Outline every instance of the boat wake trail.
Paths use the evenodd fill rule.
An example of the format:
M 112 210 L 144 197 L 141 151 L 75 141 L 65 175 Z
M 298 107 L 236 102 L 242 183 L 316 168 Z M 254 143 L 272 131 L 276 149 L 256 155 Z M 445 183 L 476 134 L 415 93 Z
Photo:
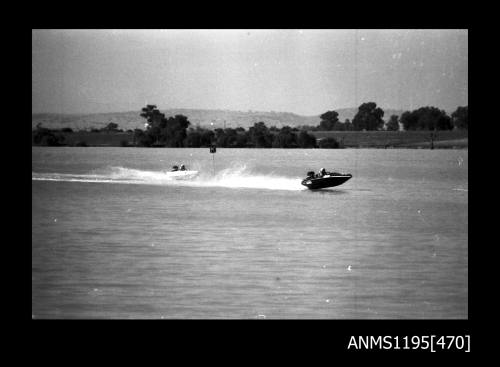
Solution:
M 263 174 L 255 173 L 243 166 L 225 169 L 215 173 L 216 174 L 202 172 L 197 176 L 188 180 L 184 179 L 182 180 L 173 178 L 168 176 L 165 171 L 150 171 L 140 170 L 122 167 L 110 167 L 104 170 L 94 172 L 87 174 L 40 173 L 32 172 L 32 180 L 45 181 L 80 182 L 122 184 L 136 184 L 170 186 L 213 187 L 260 189 L 300 191 L 306 188 L 300 184 L 302 178 L 298 177 L 294 178 L 279 176 L 272 174 Z

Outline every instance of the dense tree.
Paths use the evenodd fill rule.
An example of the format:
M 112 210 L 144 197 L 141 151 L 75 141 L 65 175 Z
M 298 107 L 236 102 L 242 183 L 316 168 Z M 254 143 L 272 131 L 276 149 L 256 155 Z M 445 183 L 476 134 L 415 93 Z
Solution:
M 291 127 L 285 126 L 279 130 L 278 134 L 274 135 L 272 146 L 274 148 L 294 148 L 298 147 L 297 140 L 297 136 Z
M 175 115 L 175 117 L 169 117 L 168 120 L 162 121 L 162 131 L 161 129 L 162 142 L 165 142 L 168 147 L 183 147 L 183 143 L 187 136 L 186 130 L 190 124 L 190 123 L 187 117 L 183 115 Z
M 338 113 L 335 111 L 328 111 L 321 115 L 320 114 L 321 121 L 318 126 L 314 127 L 303 126 L 302 129 L 310 130 L 315 131 L 348 131 L 353 130 L 353 126 L 349 119 L 346 119 L 344 123 L 340 122 L 338 118 Z
M 468 106 L 460 106 L 451 114 L 452 122 L 455 128 L 468 130 Z
M 403 126 L 404 130 L 451 130 L 453 126 L 451 119 L 444 110 L 440 110 L 435 107 L 423 107 L 412 111 L 407 111 L 402 114 L 400 119 Z
M 407 111 L 403 112 L 400 119 L 402 126 L 405 131 L 412 130 L 416 130 L 418 118 L 417 114 L 414 112 Z
M 354 130 L 354 127 L 350 120 L 351 119 L 346 119 L 344 123 L 343 124 L 343 128 L 344 126 L 343 130 L 346 131 L 350 131 Z
M 146 107 L 142 108 L 142 112 L 140 116 L 147 119 L 148 124 L 159 124 L 164 116 L 164 115 L 159 112 L 156 105 L 147 105 Z
M 325 131 L 329 131 L 333 130 L 336 125 L 339 122 L 338 117 L 338 113 L 335 111 L 328 111 L 320 115 L 321 120 L 319 125 L 319 129 Z
M 453 128 L 453 124 L 451 119 L 452 118 L 448 116 L 444 110 L 441 110 L 437 118 L 436 125 L 436 130 L 452 130 Z
M 345 124 L 339 121 L 335 123 L 332 130 L 335 131 L 345 131 L 346 127 Z
M 378 108 L 375 102 L 364 103 L 358 107 L 358 111 L 354 118 L 352 123 L 354 130 L 360 131 L 363 130 L 379 130 L 383 127 L 384 123 L 383 119 L 384 111 L 380 108 Z
M 339 142 L 334 138 L 332 137 L 328 137 L 319 140 L 319 145 L 318 143 L 319 148 L 339 148 L 340 146 Z
M 243 141 L 241 138 L 242 135 L 245 135 L 245 129 L 242 133 L 239 129 L 228 128 L 223 130 L 221 129 L 217 129 L 219 134 L 217 136 L 217 145 L 219 146 L 231 148 L 240 148 L 246 146 L 246 139 Z
M 134 136 L 133 138 L 136 145 L 142 147 L 149 147 L 153 145 L 154 141 L 152 135 L 148 134 L 144 131 L 140 129 L 135 129 L 134 132 Z
M 220 147 L 228 147 L 230 144 L 230 138 L 231 132 L 227 129 L 225 130 L 221 128 L 218 128 L 214 130 L 215 134 L 215 137 L 216 145 Z
M 190 123 L 187 117 L 183 115 L 176 115 L 173 117 L 165 118 L 165 115 L 159 112 L 155 105 L 148 105 L 142 109 L 141 117 L 146 118 L 147 121 L 145 134 L 148 135 L 148 139 L 141 136 L 139 138 L 143 143 L 148 144 L 152 141 L 151 145 L 174 147 L 183 147 L 187 136 L 186 130 L 190 124 Z
M 396 115 L 391 115 L 390 119 L 389 120 L 386 125 L 386 130 L 389 131 L 399 131 L 399 125 L 398 116 Z
M 110 132 L 114 132 L 118 131 L 118 124 L 114 123 L 111 122 L 110 124 L 109 122 L 107 126 L 102 129 L 105 131 Z
M 186 138 L 184 142 L 184 146 L 189 147 L 207 147 L 211 145 L 215 140 L 215 135 L 212 130 L 204 129 L 198 126 L 195 128 L 189 128 Z
M 249 138 L 247 133 L 244 131 L 242 132 L 237 130 L 236 128 L 237 133 L 236 138 L 236 147 L 248 147 L 249 144 L 248 141 Z
M 245 129 L 241 127 L 235 129 L 229 128 L 224 129 L 220 128 L 213 130 L 208 129 L 197 126 L 196 128 L 189 128 L 186 138 L 184 142 L 186 147 L 207 147 L 214 143 L 219 147 L 227 147 L 234 148 L 247 147 L 247 142 L 249 138 L 249 132 L 245 131 Z
M 267 148 L 272 146 L 273 137 L 269 130 L 264 122 L 258 122 L 253 124 L 255 125 L 249 128 L 249 140 L 252 145 L 257 148 Z
M 65 138 L 63 134 L 58 134 L 53 130 L 43 127 L 41 123 L 36 125 L 36 130 L 32 132 L 32 142 L 34 145 L 53 146 L 59 146 L 63 145 Z
M 215 138 L 215 135 L 213 131 L 206 129 L 207 130 L 203 130 L 201 134 L 201 146 L 204 147 L 209 147 L 213 142 Z
M 315 148 L 316 146 L 316 138 L 312 135 L 308 134 L 307 131 L 303 130 L 298 134 L 297 141 L 297 143 L 300 148 Z
M 298 125 L 297 128 L 300 131 L 319 131 L 319 125 L 314 126 L 304 125 Z
M 156 105 L 148 105 L 142 109 L 142 113 L 139 115 L 147 120 L 145 133 L 147 136 L 147 138 L 139 134 L 137 142 L 141 142 L 144 144 L 150 144 L 148 145 L 142 145 L 145 146 L 160 145 L 162 140 L 165 142 L 165 137 L 162 138 L 162 129 L 165 128 L 166 124 L 165 116 L 157 109 Z
M 46 134 L 41 138 L 40 145 L 45 146 L 61 146 L 64 140 L 64 136 L 57 135 L 51 134 Z
M 202 146 L 201 141 L 201 132 L 199 131 L 199 127 L 196 128 L 198 129 L 191 128 L 188 130 L 186 138 L 184 144 L 184 146 L 189 147 L 200 147 Z

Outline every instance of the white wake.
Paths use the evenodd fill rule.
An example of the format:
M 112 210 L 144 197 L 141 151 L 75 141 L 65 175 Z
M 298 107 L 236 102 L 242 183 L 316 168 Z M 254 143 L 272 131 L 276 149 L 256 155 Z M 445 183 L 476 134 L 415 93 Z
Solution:
M 97 173 L 79 174 L 49 173 L 38 173 L 32 172 L 32 180 L 45 181 L 79 182 L 100 183 L 123 184 L 138 184 L 172 186 L 211 187 L 240 188 L 280 190 L 290 190 L 294 191 L 307 189 L 301 183 L 301 177 L 287 177 L 270 174 L 254 173 L 245 166 L 227 168 L 213 174 L 212 172 L 200 172 L 198 176 L 188 180 L 184 179 L 180 180 L 170 176 L 164 171 L 150 171 L 134 169 L 123 167 L 110 167 Z

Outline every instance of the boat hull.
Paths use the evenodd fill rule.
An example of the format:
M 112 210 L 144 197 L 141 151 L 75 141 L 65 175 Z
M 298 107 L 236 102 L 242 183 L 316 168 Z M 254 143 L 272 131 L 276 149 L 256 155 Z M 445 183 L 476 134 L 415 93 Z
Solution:
M 186 179 L 190 179 L 195 177 L 198 175 L 198 171 L 191 171 L 185 170 L 187 171 L 183 171 L 177 170 L 179 171 L 174 171 L 166 172 L 167 177 L 178 180 Z
M 302 184 L 310 189 L 321 189 L 325 188 L 338 186 L 344 183 L 350 179 L 353 176 L 349 174 L 347 175 L 340 175 L 326 176 L 318 178 L 307 178 L 302 181 Z

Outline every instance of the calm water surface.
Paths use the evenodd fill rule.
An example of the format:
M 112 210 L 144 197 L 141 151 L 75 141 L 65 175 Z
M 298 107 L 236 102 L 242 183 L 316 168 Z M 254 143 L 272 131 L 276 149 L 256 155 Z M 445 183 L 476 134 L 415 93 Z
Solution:
M 384 318 L 468 318 L 468 150 L 383 150 L 359 149 L 331 150 L 243 149 L 218 149 L 215 156 L 204 149 L 79 148 L 32 147 L 32 313 L 35 318 L 325 318 L 333 319 Z M 340 187 L 310 192 L 300 185 L 300 179 L 310 170 L 322 168 L 353 173 L 353 178 Z M 202 173 L 195 181 L 170 181 L 163 173 L 172 165 L 183 163 Z

